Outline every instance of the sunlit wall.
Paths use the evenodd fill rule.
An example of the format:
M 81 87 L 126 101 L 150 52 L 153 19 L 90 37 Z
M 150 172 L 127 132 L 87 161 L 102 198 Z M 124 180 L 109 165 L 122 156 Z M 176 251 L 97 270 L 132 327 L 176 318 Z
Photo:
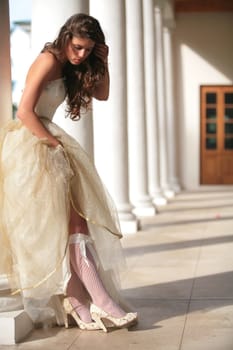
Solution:
M 177 126 L 179 137 L 179 166 L 181 182 L 185 189 L 195 189 L 199 187 L 200 179 L 200 85 L 229 85 L 233 84 L 233 13 L 183 13 L 176 16 L 176 22 L 174 47 L 175 51 L 176 101 Z

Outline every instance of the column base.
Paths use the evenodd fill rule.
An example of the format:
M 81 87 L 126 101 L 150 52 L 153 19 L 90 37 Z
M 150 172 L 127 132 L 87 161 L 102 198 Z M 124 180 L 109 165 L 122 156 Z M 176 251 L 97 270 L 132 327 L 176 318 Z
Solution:
M 171 199 L 169 198 L 174 198 L 175 196 L 175 191 L 171 189 L 166 189 L 165 191 L 164 189 L 164 195 L 167 197 L 165 198 Z
M 28 315 L 24 310 L 20 310 L 16 311 L 4 312 L 0 313 L 0 344 L 3 345 L 10 345 L 15 344 L 21 341 L 26 338 L 27 335 L 32 331 L 33 327 L 33 323 L 29 316 Z
M 164 197 L 160 195 L 157 196 L 153 198 L 153 203 L 158 206 L 162 206 L 167 204 L 167 199 Z
M 172 189 L 174 190 L 176 194 L 181 192 L 181 186 L 178 184 L 174 184 L 176 185 L 172 185 Z
M 150 217 L 155 215 L 156 213 L 156 208 L 152 206 L 150 207 L 135 207 L 132 211 L 136 216 L 143 217 Z
M 137 219 L 135 218 L 136 219 L 126 220 L 121 220 L 120 218 L 120 222 L 121 230 L 123 235 L 131 234 L 135 234 L 138 230 L 139 228 L 139 224 Z
M 169 185 L 171 186 L 169 186 L 175 193 L 176 194 L 180 192 L 181 192 L 181 187 L 177 178 L 173 178 L 169 181 Z

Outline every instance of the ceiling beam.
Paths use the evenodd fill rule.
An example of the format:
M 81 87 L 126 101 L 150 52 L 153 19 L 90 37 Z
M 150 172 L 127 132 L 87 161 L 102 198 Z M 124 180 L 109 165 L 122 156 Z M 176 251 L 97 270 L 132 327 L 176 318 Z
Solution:
M 231 0 L 175 0 L 174 2 L 175 12 L 233 12 L 233 1 Z

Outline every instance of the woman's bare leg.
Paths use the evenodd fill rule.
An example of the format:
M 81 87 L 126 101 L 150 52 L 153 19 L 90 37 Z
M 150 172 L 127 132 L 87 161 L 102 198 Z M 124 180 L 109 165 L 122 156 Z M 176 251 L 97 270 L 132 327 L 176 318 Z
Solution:
M 86 220 L 81 217 L 74 209 L 71 204 L 70 213 L 69 231 L 70 234 L 79 233 L 87 234 L 88 236 L 88 229 L 87 225 Z

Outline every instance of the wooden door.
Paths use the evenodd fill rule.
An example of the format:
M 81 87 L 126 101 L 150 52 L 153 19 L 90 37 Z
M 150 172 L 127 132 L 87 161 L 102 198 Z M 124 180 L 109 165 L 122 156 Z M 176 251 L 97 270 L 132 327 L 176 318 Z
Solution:
M 201 180 L 201 184 L 233 184 L 233 86 L 203 86 L 201 89 Z

